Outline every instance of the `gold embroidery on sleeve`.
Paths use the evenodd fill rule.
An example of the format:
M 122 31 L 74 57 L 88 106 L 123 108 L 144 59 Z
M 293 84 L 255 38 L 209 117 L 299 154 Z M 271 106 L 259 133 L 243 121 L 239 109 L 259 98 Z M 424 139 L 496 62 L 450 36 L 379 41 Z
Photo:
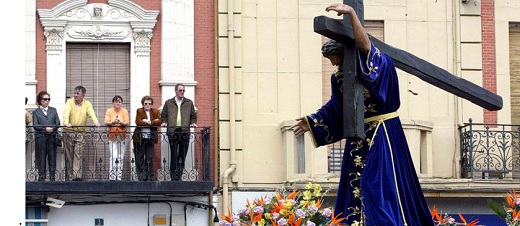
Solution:
M 326 144 L 327 143 L 331 143 L 333 140 L 333 139 L 332 135 L 331 135 L 327 125 L 323 124 L 323 119 L 322 119 L 318 121 L 315 117 L 314 119 L 314 115 L 310 115 L 311 118 L 314 123 L 314 128 L 323 127 L 323 129 L 326 133 L 327 135 L 325 139 Z

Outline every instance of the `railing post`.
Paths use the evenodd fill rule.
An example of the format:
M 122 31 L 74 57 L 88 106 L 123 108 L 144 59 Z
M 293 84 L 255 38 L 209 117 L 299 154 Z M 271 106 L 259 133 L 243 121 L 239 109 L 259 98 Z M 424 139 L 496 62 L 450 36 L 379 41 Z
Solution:
M 473 161 L 474 142 L 473 139 L 473 129 L 472 118 L 469 118 L 469 132 L 468 136 L 469 142 L 468 147 L 469 145 L 468 152 L 469 159 L 468 160 L 468 165 L 471 177 L 472 178 L 474 178 Z
M 211 165 L 210 158 L 210 127 L 205 127 L 201 130 L 202 142 L 202 147 L 203 153 L 202 151 L 203 172 L 203 176 L 202 180 L 205 181 L 211 181 L 210 174 Z

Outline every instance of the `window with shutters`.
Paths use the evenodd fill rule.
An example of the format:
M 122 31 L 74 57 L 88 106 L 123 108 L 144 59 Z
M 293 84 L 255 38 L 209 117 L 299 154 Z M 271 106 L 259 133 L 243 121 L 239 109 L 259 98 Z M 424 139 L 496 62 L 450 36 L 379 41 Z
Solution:
M 520 125 L 520 23 L 511 23 L 509 30 L 509 52 L 510 64 L 509 68 L 510 72 L 510 85 L 511 107 L 511 124 L 516 125 Z M 520 177 L 519 169 L 517 164 L 513 164 L 513 178 L 517 178 Z M 517 152 L 512 152 L 512 162 L 518 162 L 520 157 Z M 518 130 L 519 126 L 515 126 L 511 129 Z
M 66 54 L 66 98 L 74 98 L 74 88 L 79 85 L 86 88 L 85 99 L 91 102 L 95 111 L 97 117 L 101 125 L 103 125 L 106 110 L 112 107 L 112 98 L 116 95 L 120 95 L 123 99 L 122 107 L 126 108 L 129 112 L 131 121 L 132 115 L 130 108 L 130 44 L 99 43 L 95 44 L 67 43 Z M 108 162 L 110 155 L 108 147 L 108 138 L 104 136 L 86 136 L 87 142 L 83 152 L 83 170 L 96 171 L 98 167 L 103 166 L 108 167 Z M 125 153 L 124 164 L 125 169 L 129 167 L 130 156 L 128 149 Z M 105 128 L 101 127 L 96 130 L 100 132 L 106 132 Z M 92 121 L 89 117 L 86 125 L 93 125 Z M 128 135 L 126 141 L 131 141 Z M 126 146 L 130 149 L 130 144 Z
M 345 141 L 344 140 L 328 145 L 329 173 L 339 173 L 341 170 L 341 165 L 344 149 L 344 145 Z M 330 99 L 331 95 L 330 77 L 332 73 L 336 70 L 336 67 L 332 65 L 328 59 L 324 57 L 322 57 L 322 97 L 323 105 Z M 364 27 L 367 32 L 374 37 L 384 42 L 384 25 L 383 21 L 365 21 Z M 329 39 L 322 35 L 322 45 Z

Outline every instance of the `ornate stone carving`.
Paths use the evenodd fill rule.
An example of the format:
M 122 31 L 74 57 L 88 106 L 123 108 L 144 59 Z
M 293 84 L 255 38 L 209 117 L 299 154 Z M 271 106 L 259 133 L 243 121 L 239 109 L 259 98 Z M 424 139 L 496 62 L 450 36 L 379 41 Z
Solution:
M 139 52 L 147 54 L 150 52 L 150 41 L 152 37 L 153 36 L 151 31 L 148 31 L 143 30 L 139 31 L 134 31 L 133 35 L 135 46 L 135 52 L 139 54 Z
M 44 35 L 46 38 L 46 47 L 47 51 L 61 51 L 62 49 L 63 32 L 62 30 L 54 29 L 47 29 L 44 31 Z
M 103 10 L 101 5 L 100 4 L 96 4 L 95 6 L 94 4 L 93 11 L 93 17 L 96 18 L 102 18 L 103 13 L 102 15 Z
M 69 36 L 75 39 L 83 39 L 85 38 L 97 40 L 106 39 L 117 39 L 121 40 L 128 36 L 129 32 L 125 29 L 120 27 L 113 27 L 98 25 L 91 26 L 75 26 L 70 28 L 67 32 Z
M 61 19 L 74 20 L 102 20 L 117 21 L 121 21 L 138 20 L 135 16 L 128 12 L 124 10 L 116 8 L 103 4 L 90 4 L 83 7 L 69 10 L 59 17 L 57 17 Z

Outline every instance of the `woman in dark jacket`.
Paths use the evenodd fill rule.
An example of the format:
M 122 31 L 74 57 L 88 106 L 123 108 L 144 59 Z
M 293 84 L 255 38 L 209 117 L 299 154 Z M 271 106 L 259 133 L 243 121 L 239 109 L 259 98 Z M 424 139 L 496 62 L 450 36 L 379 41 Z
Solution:
M 138 109 L 137 110 L 135 122 L 137 126 L 132 137 L 134 143 L 135 161 L 139 180 L 144 181 L 153 180 L 153 173 L 154 169 L 153 164 L 154 144 L 158 143 L 158 138 L 157 127 L 161 125 L 160 115 L 158 109 L 152 108 L 153 102 L 153 98 L 150 96 L 144 96 L 141 101 L 143 107 Z
M 38 181 L 43 181 L 46 174 L 46 166 L 48 161 L 49 171 L 49 181 L 55 181 L 56 161 L 57 134 L 60 123 L 59 117 L 56 108 L 51 107 L 49 106 L 50 100 L 50 94 L 45 91 L 41 91 L 37 96 L 37 103 L 39 107 L 33 111 L 33 124 L 36 136 L 36 143 L 39 149 L 39 168 Z

